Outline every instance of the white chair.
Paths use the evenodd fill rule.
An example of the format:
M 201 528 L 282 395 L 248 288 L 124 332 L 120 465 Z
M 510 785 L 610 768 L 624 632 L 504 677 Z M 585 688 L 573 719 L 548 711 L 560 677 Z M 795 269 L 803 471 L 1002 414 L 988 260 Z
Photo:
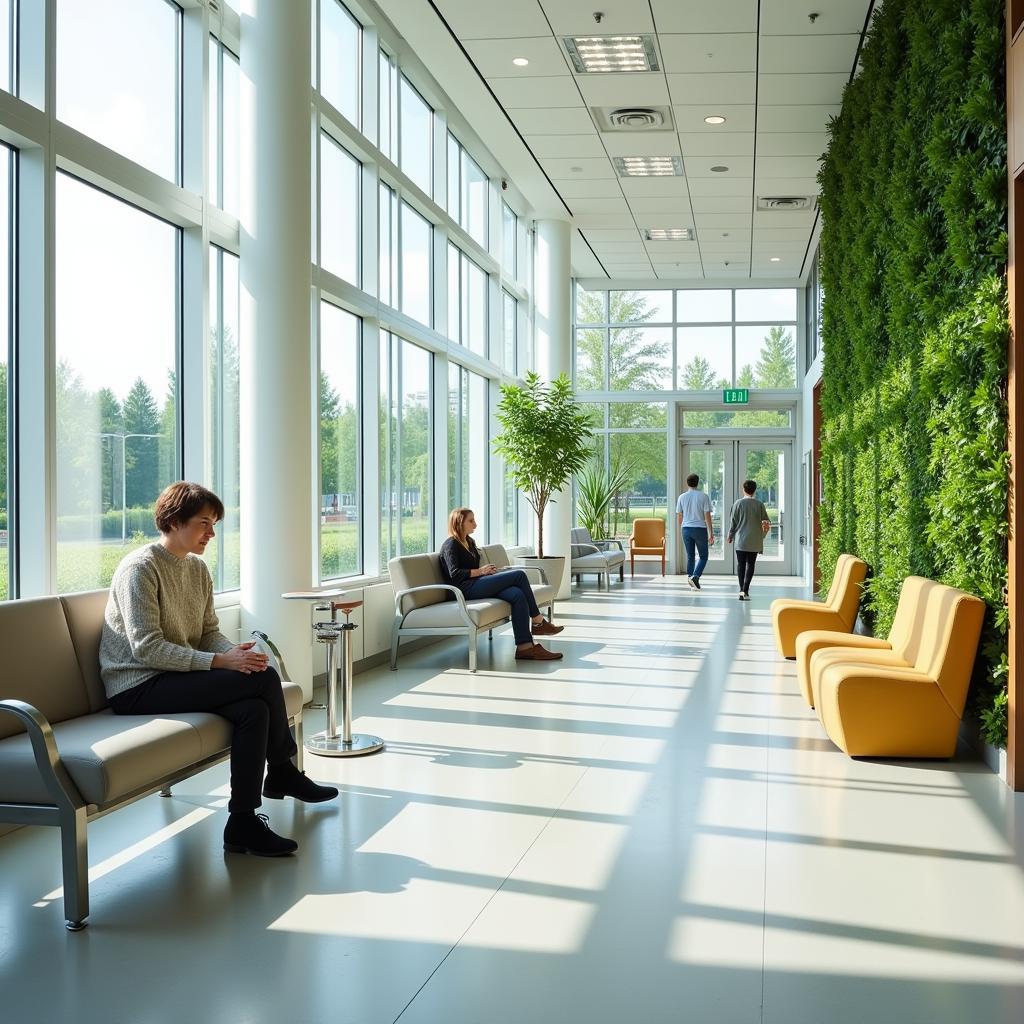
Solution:
M 599 587 L 602 574 L 605 578 L 606 589 L 610 589 L 611 573 L 617 570 L 620 578 L 620 582 L 624 581 L 624 564 L 626 556 L 620 541 L 612 539 L 608 540 L 594 541 L 586 528 L 576 528 L 571 530 L 571 556 L 570 571 L 579 585 L 582 575 L 592 573 L 598 575 Z

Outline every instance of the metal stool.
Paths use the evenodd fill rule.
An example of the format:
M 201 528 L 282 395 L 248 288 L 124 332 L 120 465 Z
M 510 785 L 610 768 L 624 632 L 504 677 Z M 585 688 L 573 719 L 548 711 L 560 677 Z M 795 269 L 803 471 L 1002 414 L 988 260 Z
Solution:
M 351 612 L 362 605 L 362 601 L 334 600 L 343 591 L 317 593 L 309 592 L 288 593 L 283 595 L 286 599 L 300 599 L 321 601 L 325 596 L 332 599 L 314 606 L 314 611 L 330 611 L 330 620 L 313 622 L 312 627 L 315 641 L 327 647 L 327 729 L 306 738 L 304 744 L 306 751 L 324 756 L 339 757 L 369 754 L 383 749 L 384 740 L 376 735 L 352 733 L 352 634 L 357 627 L 349 618 Z M 342 731 L 338 732 L 338 645 L 341 641 L 342 691 L 341 697 Z M 339 622 L 336 615 L 339 610 L 345 615 L 345 622 Z

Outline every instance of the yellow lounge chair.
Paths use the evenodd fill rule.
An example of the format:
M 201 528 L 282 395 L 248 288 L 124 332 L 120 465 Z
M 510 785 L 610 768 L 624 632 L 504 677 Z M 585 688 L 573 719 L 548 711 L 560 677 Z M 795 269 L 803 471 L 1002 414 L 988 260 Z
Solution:
M 985 604 L 978 598 L 940 583 L 929 588 L 921 619 L 919 648 L 912 664 L 898 662 L 887 652 L 836 648 L 816 652 L 811 659 L 811 679 L 815 708 L 830 739 L 850 756 L 950 758 L 954 753 L 985 612 Z
M 819 650 L 840 648 L 848 650 L 854 648 L 861 651 L 876 650 L 905 664 L 914 664 L 921 639 L 922 614 L 929 589 L 939 585 L 933 581 L 917 576 L 911 576 L 904 579 L 894 619 L 887 638 L 872 637 L 848 632 L 818 629 L 803 631 L 796 638 L 796 654 L 798 677 L 803 695 L 810 706 L 814 707 L 810 668 L 812 658 Z
M 862 585 L 867 574 L 866 562 L 852 555 L 842 554 L 838 558 L 832 585 L 825 601 L 777 599 L 770 605 L 777 647 L 783 657 L 793 659 L 796 653 L 796 637 L 803 631 L 817 629 L 852 633 L 856 620 Z

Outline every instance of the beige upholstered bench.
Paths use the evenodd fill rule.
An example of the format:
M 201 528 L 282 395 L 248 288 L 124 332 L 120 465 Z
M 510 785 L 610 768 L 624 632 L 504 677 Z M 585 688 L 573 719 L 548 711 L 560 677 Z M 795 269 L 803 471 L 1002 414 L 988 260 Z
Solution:
M 399 556 L 389 561 L 389 569 L 395 596 L 395 617 L 393 626 L 390 667 L 396 670 L 400 639 L 405 636 L 467 635 L 469 647 L 469 670 L 475 673 L 477 665 L 477 637 L 485 629 L 492 638 L 494 628 L 510 622 L 511 609 L 508 603 L 498 598 L 467 600 L 459 589 L 444 582 L 438 553 Z M 528 574 L 538 607 L 547 606 L 549 619 L 552 614 L 556 588 L 549 584 L 542 570 L 531 566 L 511 566 L 508 555 L 502 545 L 481 546 L 481 564 L 493 563 L 500 569 L 520 568 Z
M 87 822 L 158 791 L 168 795 L 170 786 L 228 758 L 232 725 L 214 713 L 167 714 L 156 717 L 114 715 L 108 707 L 97 658 L 108 591 L 97 591 L 75 595 L 0 603 L 0 649 L 5 653 L 0 683 L 0 822 L 58 826 L 61 830 L 65 918 L 69 931 L 84 928 L 89 911 L 87 840 Z M 288 714 L 301 755 L 302 690 L 298 683 L 283 683 Z

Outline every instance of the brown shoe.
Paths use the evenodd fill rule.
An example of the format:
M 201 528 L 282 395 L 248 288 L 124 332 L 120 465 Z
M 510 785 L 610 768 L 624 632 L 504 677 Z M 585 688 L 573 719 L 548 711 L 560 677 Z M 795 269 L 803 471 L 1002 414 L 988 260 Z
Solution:
M 563 654 L 559 652 L 550 651 L 546 649 L 539 644 L 534 644 L 531 648 L 516 649 L 515 660 L 559 660 L 563 658 Z
M 560 625 L 556 625 L 547 620 L 543 620 L 540 624 L 531 624 L 531 631 L 534 636 L 541 636 L 556 635 L 563 631 L 565 627 Z

